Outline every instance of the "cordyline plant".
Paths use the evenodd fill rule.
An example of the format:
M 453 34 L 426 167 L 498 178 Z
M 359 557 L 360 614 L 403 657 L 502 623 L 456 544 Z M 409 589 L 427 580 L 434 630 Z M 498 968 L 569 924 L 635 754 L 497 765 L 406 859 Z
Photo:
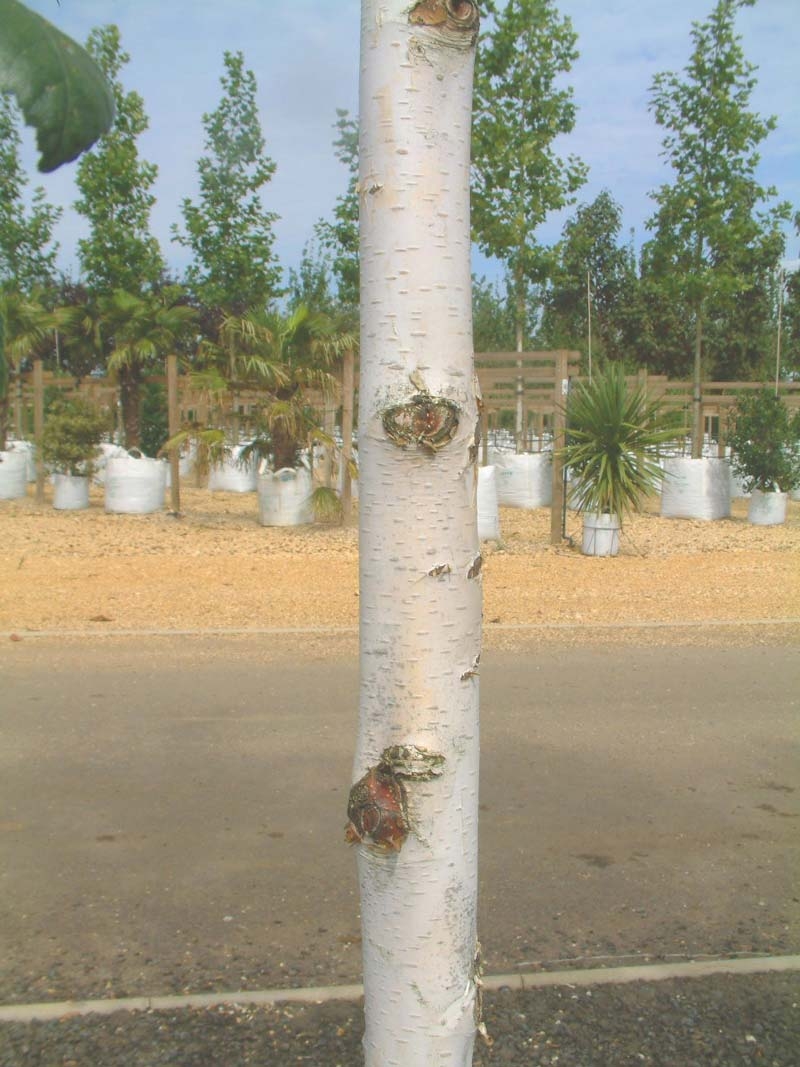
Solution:
M 579 511 L 622 515 L 639 509 L 644 498 L 657 489 L 664 475 L 657 461 L 659 447 L 681 434 L 674 412 L 666 411 L 659 400 L 649 400 L 643 387 L 629 388 L 622 365 L 610 364 L 590 381 L 579 383 L 570 394 L 568 406 L 567 444 L 561 451 L 564 462 L 570 469 L 572 479 L 571 496 Z
M 734 472 L 741 477 L 745 492 L 791 491 L 800 485 L 800 410 L 792 416 L 783 400 L 766 387 L 756 392 L 739 396 L 732 412 L 727 442 L 732 450 L 731 462 Z

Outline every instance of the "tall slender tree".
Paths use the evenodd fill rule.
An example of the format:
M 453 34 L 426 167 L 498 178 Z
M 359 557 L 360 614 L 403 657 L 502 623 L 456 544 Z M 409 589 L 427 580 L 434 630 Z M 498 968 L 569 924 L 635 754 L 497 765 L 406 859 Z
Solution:
M 352 118 L 346 109 L 337 109 L 337 120 L 335 124 L 337 136 L 333 143 L 337 158 L 347 168 L 348 180 L 346 191 L 337 197 L 333 213 L 333 220 L 320 220 L 315 227 L 318 238 L 333 257 L 333 270 L 337 283 L 338 299 L 345 308 L 356 309 L 359 302 L 359 262 L 358 121 Z
M 25 196 L 29 183 L 20 159 L 21 136 L 19 130 L 18 111 L 7 94 L 0 93 L 0 284 L 13 286 L 23 292 L 30 292 L 33 288 L 51 285 L 55 276 L 58 245 L 54 240 L 54 229 L 62 214 L 62 210 L 47 203 L 44 190 L 40 185 L 34 189 L 30 207 L 26 206 Z
M 688 311 L 693 330 L 693 456 L 700 457 L 703 437 L 701 388 L 704 366 L 704 337 L 714 314 L 729 314 L 731 297 L 741 301 L 758 283 L 757 270 L 776 264 L 784 248 L 781 226 L 789 217 L 789 205 L 772 203 L 778 192 L 757 182 L 758 147 L 776 126 L 775 117 L 763 118 L 750 109 L 750 99 L 756 83 L 754 66 L 746 60 L 734 23 L 739 9 L 754 5 L 755 0 L 719 0 L 706 20 L 692 24 L 693 52 L 683 73 L 665 72 L 657 75 L 651 88 L 651 107 L 658 125 L 664 128 L 663 154 L 674 174 L 674 180 L 652 193 L 658 211 L 648 224 L 655 234 L 646 259 L 666 298 L 680 302 Z
M 81 195 L 74 207 L 89 223 L 89 236 L 78 241 L 78 251 L 82 272 L 87 285 L 100 295 L 122 289 L 137 295 L 158 282 L 164 266 L 157 240 L 150 233 L 150 213 L 156 199 L 152 189 L 158 173 L 157 166 L 140 158 L 138 140 L 149 124 L 140 94 L 123 88 L 119 75 L 131 57 L 122 49 L 119 29 L 112 24 L 91 31 L 86 48 L 105 75 L 112 89 L 116 111 L 112 127 L 80 161 L 77 168 L 76 184 Z
M 360 504 L 361 708 L 347 836 L 358 848 L 364 963 L 367 1067 L 466 1066 L 471 1060 L 479 997 L 476 931 L 478 740 L 478 665 L 480 645 L 481 564 L 475 510 L 477 401 L 473 373 L 470 288 L 469 155 L 472 74 L 478 19 L 476 5 L 466 0 L 363 0 L 360 108 L 361 267 Z
M 624 359 L 628 351 L 628 319 L 636 284 L 636 266 L 632 250 L 619 242 L 622 225 L 622 209 L 608 190 L 603 190 L 592 203 L 581 205 L 574 216 L 565 223 L 557 251 L 558 258 L 552 284 L 546 298 L 543 328 L 544 338 L 555 348 L 579 348 L 587 355 L 614 360 Z
M 225 52 L 221 79 L 222 97 L 216 110 L 203 116 L 206 154 L 198 160 L 199 200 L 184 199 L 181 207 L 185 228 L 173 227 L 173 240 L 192 251 L 193 260 L 187 271 L 187 282 L 201 303 L 229 314 L 241 314 L 249 308 L 263 308 L 281 292 L 281 272 L 275 257 L 273 225 L 278 216 L 263 207 L 263 190 L 272 178 L 277 165 L 266 155 L 257 102 L 257 85 L 254 73 L 245 67 L 243 53 Z
M 545 284 L 554 269 L 554 253 L 539 241 L 537 231 L 550 213 L 569 205 L 586 178 L 587 168 L 576 156 L 561 157 L 555 141 L 574 128 L 576 110 L 571 89 L 561 82 L 577 57 L 577 36 L 568 17 L 561 17 L 553 0 L 509 0 L 501 10 L 492 3 L 493 20 L 482 40 L 477 59 L 472 148 L 472 210 L 474 238 L 481 250 L 505 262 L 514 290 L 517 351 L 523 351 L 530 286 Z M 521 433 L 521 393 L 518 397 L 517 428 Z

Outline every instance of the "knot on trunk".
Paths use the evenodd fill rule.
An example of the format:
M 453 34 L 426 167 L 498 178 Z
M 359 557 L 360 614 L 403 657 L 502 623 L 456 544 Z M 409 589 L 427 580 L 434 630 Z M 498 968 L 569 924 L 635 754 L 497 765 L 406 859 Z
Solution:
M 388 438 L 397 446 L 403 448 L 415 445 L 432 454 L 447 445 L 456 434 L 459 423 L 459 408 L 453 401 L 425 393 L 418 393 L 405 403 L 391 406 L 382 414 L 382 423 Z

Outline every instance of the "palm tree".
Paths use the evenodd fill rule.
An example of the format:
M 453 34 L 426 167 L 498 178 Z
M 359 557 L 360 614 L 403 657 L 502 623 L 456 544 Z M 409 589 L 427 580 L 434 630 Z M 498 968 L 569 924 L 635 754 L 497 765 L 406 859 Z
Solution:
M 175 349 L 196 321 L 197 311 L 180 301 L 179 289 L 170 287 L 161 292 L 138 295 L 120 289 L 99 300 L 103 332 L 111 348 L 107 367 L 116 376 L 119 387 L 124 438 L 127 448 L 138 447 L 140 443 L 140 392 L 145 372 Z
M 21 390 L 21 370 L 25 360 L 40 357 L 49 341 L 54 324 L 53 314 L 48 308 L 39 289 L 26 294 L 12 287 L 0 289 L 0 317 L 3 321 L 4 331 L 4 342 L 0 370 L 0 451 L 5 449 L 8 430 L 10 399 L 10 372 L 16 375 L 18 389 Z M 22 429 L 18 424 L 17 431 Z
M 202 345 L 201 357 L 204 364 L 192 377 L 193 384 L 214 392 L 254 391 L 261 395 L 253 427 L 254 437 L 241 454 L 244 460 L 251 455 L 269 456 L 275 469 L 299 466 L 301 453 L 311 438 L 325 440 L 326 436 L 320 424 L 320 414 L 314 402 L 333 396 L 339 381 L 333 372 L 346 351 L 356 347 L 357 342 L 352 332 L 327 314 L 312 312 L 303 304 L 288 314 L 265 311 L 252 311 L 243 316 L 225 315 L 219 329 L 217 342 Z

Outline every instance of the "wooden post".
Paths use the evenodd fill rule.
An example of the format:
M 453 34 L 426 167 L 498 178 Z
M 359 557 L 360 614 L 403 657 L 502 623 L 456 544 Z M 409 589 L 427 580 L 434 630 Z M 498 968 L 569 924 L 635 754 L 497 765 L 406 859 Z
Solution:
M 178 399 L 178 370 L 177 355 L 173 353 L 166 356 L 166 367 L 168 406 L 168 431 L 171 438 L 175 436 L 180 430 L 180 417 Z M 170 450 L 171 490 L 171 510 L 177 517 L 180 513 L 180 477 L 179 468 L 180 456 L 178 446 L 173 446 Z
M 562 540 L 562 517 L 564 501 L 563 470 L 564 465 L 559 453 L 566 443 L 566 406 L 569 382 L 568 377 L 568 360 L 566 351 L 556 352 L 554 392 L 552 486 L 551 523 L 550 543 L 554 545 L 560 544 Z
M 42 438 L 44 423 L 44 396 L 43 363 L 41 358 L 35 358 L 33 364 L 34 418 L 34 432 L 36 467 L 36 481 L 35 498 L 37 503 L 44 503 L 45 470 L 41 452 Z
M 349 466 L 352 458 L 352 443 L 354 408 L 354 354 L 352 350 L 348 350 L 344 356 L 342 374 L 342 437 L 343 441 L 342 450 L 342 523 L 346 526 L 352 522 L 352 486 Z

